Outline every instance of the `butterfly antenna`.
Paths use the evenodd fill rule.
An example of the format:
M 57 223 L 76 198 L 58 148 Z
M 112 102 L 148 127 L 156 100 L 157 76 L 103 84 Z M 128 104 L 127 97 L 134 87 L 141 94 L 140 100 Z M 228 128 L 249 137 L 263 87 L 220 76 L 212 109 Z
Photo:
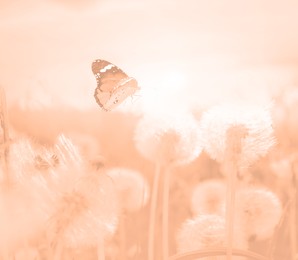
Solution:
M 139 99 L 143 96 L 139 94 L 135 94 L 131 96 L 130 95 L 131 101 L 132 105 L 133 104 L 139 100 Z

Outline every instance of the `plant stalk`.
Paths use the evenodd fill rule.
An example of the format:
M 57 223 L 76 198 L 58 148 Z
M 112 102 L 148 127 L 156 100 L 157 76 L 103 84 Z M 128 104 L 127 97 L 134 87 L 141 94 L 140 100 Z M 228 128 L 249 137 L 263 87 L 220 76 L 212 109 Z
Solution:
M 159 181 L 161 169 L 161 165 L 160 164 L 156 164 L 155 172 L 153 182 L 151 197 L 150 203 L 149 222 L 148 242 L 148 260 L 155 260 L 154 257 L 155 228 L 155 223 L 157 204 L 157 200 Z
M 162 250 L 163 260 L 167 260 L 169 257 L 169 200 L 170 180 L 170 170 L 168 166 L 164 173 L 163 193 L 162 206 Z

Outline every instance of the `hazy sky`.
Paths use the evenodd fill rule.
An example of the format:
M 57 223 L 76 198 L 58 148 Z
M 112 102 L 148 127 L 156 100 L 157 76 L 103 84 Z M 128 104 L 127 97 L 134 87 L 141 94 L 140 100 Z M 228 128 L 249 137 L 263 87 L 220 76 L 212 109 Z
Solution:
M 30 98 L 44 104 L 50 104 L 54 101 L 81 107 L 96 106 L 92 97 L 96 84 L 90 69 L 91 62 L 98 58 L 109 60 L 119 66 L 126 72 L 137 79 L 141 87 L 154 89 L 165 88 L 162 96 L 181 88 L 192 96 L 203 96 L 210 91 L 210 86 L 224 93 L 229 85 L 245 86 L 251 83 L 258 87 L 270 78 L 272 82 L 278 80 L 285 81 L 292 77 L 292 72 L 284 71 L 284 66 L 295 69 L 298 58 L 297 46 L 298 42 L 298 2 L 293 0 L 289 1 L 241 1 L 237 0 L 219 1 L 180 0 L 166 1 L 123 0 L 85 1 L 39 1 L 35 0 L 23 1 L 8 1 L 0 1 L 0 58 L 0 84 L 6 88 L 10 99 Z M 283 66 L 283 71 L 271 72 L 271 66 Z M 243 74 L 243 69 L 251 68 L 259 70 Z

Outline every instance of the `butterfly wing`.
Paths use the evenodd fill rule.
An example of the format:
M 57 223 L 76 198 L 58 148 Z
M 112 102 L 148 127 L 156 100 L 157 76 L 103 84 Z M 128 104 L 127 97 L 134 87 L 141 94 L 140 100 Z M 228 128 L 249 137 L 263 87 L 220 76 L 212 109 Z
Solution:
M 106 101 L 106 102 L 103 107 L 104 109 L 108 111 L 111 110 L 117 106 L 122 102 L 128 97 L 134 94 L 139 88 L 137 82 L 134 78 L 128 77 L 126 79 L 122 80 L 118 83 L 117 87 Z
M 116 87 L 119 80 L 123 79 L 128 77 L 122 70 L 115 65 L 107 61 L 103 60 L 97 60 L 92 63 L 92 70 L 96 78 L 98 87 L 101 91 L 106 92 L 111 92 Z
M 112 109 L 125 100 L 125 98 L 133 94 L 138 88 L 136 80 L 127 76 L 122 70 L 115 65 L 107 61 L 103 60 L 95 60 L 92 64 L 92 70 L 96 78 L 97 82 L 97 87 L 94 96 L 97 102 L 103 109 L 107 111 Z

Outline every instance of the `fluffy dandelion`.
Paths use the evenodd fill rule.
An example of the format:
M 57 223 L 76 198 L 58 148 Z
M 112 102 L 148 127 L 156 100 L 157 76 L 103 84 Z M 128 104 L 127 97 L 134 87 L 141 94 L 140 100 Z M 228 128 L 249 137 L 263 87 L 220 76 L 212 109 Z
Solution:
M 269 163 L 270 163 L 269 167 L 272 172 L 273 176 L 277 179 L 279 186 L 283 186 L 285 190 L 286 189 L 288 193 L 289 189 L 287 187 L 288 185 L 292 185 L 293 181 L 293 166 L 291 158 L 291 156 L 286 155 L 288 156 L 280 157 L 276 157 L 271 159 Z
M 99 175 L 95 173 L 88 173 L 86 176 L 79 180 L 72 193 L 63 196 L 62 207 L 63 205 L 63 201 L 74 205 L 69 207 L 77 209 L 77 214 L 71 216 L 70 225 L 65 226 L 66 229 L 64 235 L 66 244 L 71 247 L 88 246 L 94 246 L 99 237 L 103 236 L 107 238 L 113 234 L 117 226 L 118 212 L 118 205 L 117 196 L 113 184 L 109 178 L 102 174 Z
M 225 206 L 226 184 L 222 180 L 216 179 L 212 179 L 210 180 L 206 180 L 196 185 L 193 190 L 191 200 L 191 208 L 193 215 L 206 214 L 214 214 L 223 215 L 225 210 Z
M 70 139 L 63 135 L 59 135 L 53 149 L 53 153 L 51 157 L 51 160 L 55 167 L 50 167 L 49 170 L 48 184 L 55 193 L 59 196 L 60 193 L 71 191 L 78 180 L 85 175 L 85 166 L 86 164 L 80 152 L 78 147 L 74 145 Z
M 43 234 L 48 220 L 52 214 L 54 209 L 53 192 L 48 185 L 47 181 L 47 177 L 43 170 L 36 165 L 36 158 L 42 158 L 43 154 L 48 152 L 46 148 L 42 149 L 28 139 L 23 138 L 16 140 L 10 145 L 9 162 L 9 167 L 10 183 L 7 185 L 1 183 L 1 208 L 0 221 L 2 234 L 1 235 L 2 239 L 0 243 L 5 248 L 0 251 L 10 250 L 13 254 L 17 249 L 29 253 L 27 249 L 29 241 L 35 245 Z
M 81 153 L 79 149 L 71 140 L 71 139 L 62 134 L 58 136 L 57 141 L 55 145 L 55 152 L 60 159 L 61 161 L 61 165 L 67 168 L 69 166 L 72 164 L 76 166 L 82 163 L 83 159 Z
M 246 188 L 237 192 L 236 201 L 236 217 L 235 221 L 241 225 L 244 231 L 248 238 L 254 238 L 258 240 L 263 240 L 267 239 L 271 237 L 276 227 L 280 220 L 282 213 L 282 206 L 280 201 L 278 197 L 272 192 L 266 189 L 262 188 Z
M 234 126 L 243 126 L 248 132 L 241 142 L 241 151 L 239 157 L 239 167 L 246 167 L 256 161 L 260 156 L 264 156 L 275 143 L 273 135 L 272 121 L 269 110 L 261 107 L 245 105 L 240 106 L 232 105 L 221 105 L 213 108 L 203 114 L 201 121 L 202 137 L 203 147 L 210 156 L 212 158 L 220 162 L 224 162 L 226 154 L 226 137 L 228 129 Z
M 192 251 L 210 248 L 216 248 L 226 246 L 225 225 L 225 221 L 222 216 L 214 215 L 200 215 L 195 218 L 187 220 L 183 223 L 177 234 L 176 238 L 177 244 L 177 249 L 178 253 L 182 253 Z M 237 237 L 236 241 L 235 246 L 240 249 L 247 249 L 247 243 L 245 238 L 240 229 L 235 229 L 235 237 Z M 226 259 L 224 257 L 219 259 Z
M 57 164 L 54 168 L 49 168 L 48 184 L 51 190 L 55 207 L 46 231 L 48 240 L 54 245 L 54 252 L 52 256 L 48 256 L 52 259 L 60 259 L 63 255 L 64 248 L 93 247 L 98 248 L 98 259 L 104 259 L 104 252 L 103 248 L 104 240 L 109 238 L 116 230 L 118 218 L 118 200 L 114 184 L 110 178 L 99 172 L 89 172 L 88 166 L 82 157 L 78 148 L 66 136 L 60 135 L 53 149 Z
M 42 173 L 52 167 L 54 167 L 57 165 L 57 161 L 55 161 L 55 157 L 54 153 L 50 148 L 46 148 L 38 145 L 31 140 L 27 138 L 22 138 L 14 141 L 10 146 L 10 168 L 14 174 L 10 177 L 16 181 L 26 181 L 26 179 L 31 178 L 35 176 L 42 175 Z
M 73 190 L 61 196 L 57 202 L 56 211 L 51 220 L 50 229 L 50 234 L 51 240 L 65 247 L 75 248 L 100 247 L 103 251 L 103 244 L 105 239 L 108 239 L 112 236 L 116 229 L 118 221 L 118 203 L 117 196 L 112 180 L 103 174 L 93 173 L 89 173 L 79 179 Z
M 143 176 L 137 171 L 130 169 L 117 167 L 119 168 L 112 168 L 107 170 L 106 173 L 112 180 L 118 192 L 119 200 L 120 207 L 122 208 L 122 214 L 119 220 L 119 232 L 120 236 L 119 247 L 119 251 L 120 259 L 124 259 L 126 257 L 127 245 L 127 240 L 128 234 L 125 220 L 126 216 L 126 213 L 132 213 L 136 212 L 140 210 L 147 204 L 149 197 L 149 186 L 147 182 Z
M 134 212 L 139 210 L 147 204 L 149 197 L 149 186 L 147 182 L 144 178 L 139 172 L 126 168 L 112 168 L 107 170 L 106 174 L 111 177 L 119 194 L 119 197 L 121 201 L 121 205 L 126 211 L 130 212 Z
M 154 260 L 154 240 L 155 212 L 157 205 L 157 198 L 159 178 L 161 166 L 167 168 L 164 172 L 162 203 L 163 210 L 162 221 L 162 238 L 163 258 L 168 259 L 168 211 L 169 189 L 170 167 L 186 164 L 197 158 L 201 151 L 199 128 L 197 122 L 194 117 L 188 114 L 165 114 L 157 116 L 146 114 L 139 122 L 136 128 L 135 135 L 135 145 L 139 152 L 146 158 L 156 164 L 156 173 L 154 177 L 150 209 L 149 231 L 148 258 L 150 260 Z
M 279 139 L 282 145 L 283 145 L 287 148 L 292 149 L 296 147 L 298 142 L 297 135 L 298 126 L 297 121 L 298 123 L 298 117 L 296 112 L 298 108 L 298 90 L 297 86 L 289 86 L 280 93 L 278 95 L 275 99 L 275 105 L 273 109 L 273 113 L 274 125 Z
M 150 160 L 161 165 L 167 165 L 171 164 L 178 165 L 186 164 L 197 158 L 201 151 L 201 142 L 198 129 L 199 129 L 197 121 L 189 114 L 176 114 L 174 115 L 165 115 L 159 117 L 155 116 L 145 115 L 139 122 L 136 128 L 135 135 L 135 145 L 141 155 Z
M 274 141 L 271 116 L 268 109 L 250 105 L 221 105 L 213 108 L 203 114 L 201 121 L 201 125 L 203 146 L 210 157 L 224 164 L 224 173 L 228 179 L 228 186 L 226 200 L 226 211 L 228 247 L 227 254 L 229 260 L 232 259 L 233 235 L 234 210 L 235 198 L 235 192 L 237 185 L 237 178 L 241 169 L 247 167 L 257 160 L 260 156 L 264 156 L 272 146 Z

